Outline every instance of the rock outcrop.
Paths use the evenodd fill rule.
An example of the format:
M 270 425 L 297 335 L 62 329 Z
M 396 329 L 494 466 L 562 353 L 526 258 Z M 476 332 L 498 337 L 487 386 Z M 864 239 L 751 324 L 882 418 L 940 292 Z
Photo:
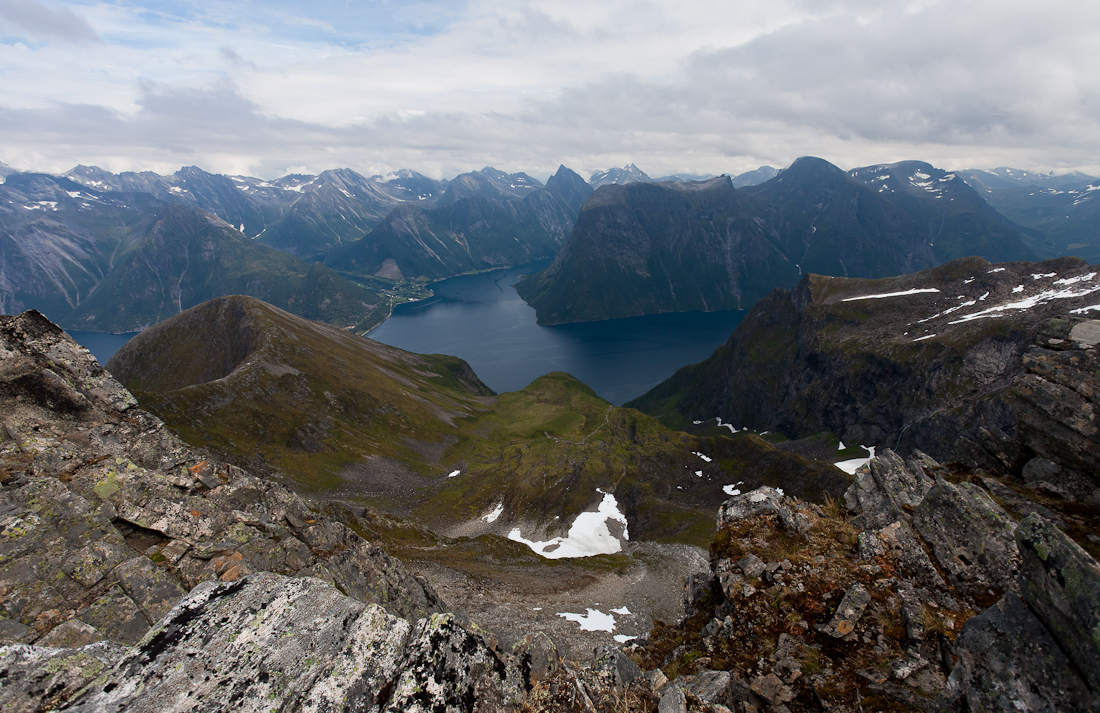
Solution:
M 90 353 L 35 311 L 16 317 L 0 317 L 0 410 L 4 414 L 0 473 L 0 643 L 74 648 L 100 641 L 129 645 L 136 643 L 194 587 L 205 581 L 235 582 L 254 572 L 309 576 L 326 582 L 357 602 L 377 604 L 394 616 L 416 618 L 442 611 L 444 605 L 428 583 L 339 522 L 315 512 L 295 493 L 187 447 L 154 417 L 136 407 L 133 397 L 96 363 Z
M 487 643 L 482 636 L 461 626 L 452 615 L 433 615 L 414 624 L 379 607 L 343 595 L 334 587 L 314 578 L 291 578 L 262 572 L 231 583 L 205 583 L 196 588 L 110 670 L 68 702 L 67 711 L 230 709 L 242 711 L 270 710 L 273 701 L 283 709 L 311 711 L 387 711 L 474 710 L 476 698 L 492 698 L 498 711 L 512 705 L 520 694 L 519 677 Z
M 951 674 L 940 709 L 954 711 L 1100 711 L 1100 564 L 1040 515 L 1031 514 L 1015 530 L 1015 539 L 1022 557 L 1018 592 L 1009 592 L 993 606 L 967 623 L 955 643 L 959 661 Z
M 1010 489 L 990 477 L 965 480 L 919 451 L 906 461 L 887 448 L 858 471 L 845 497 L 848 511 L 835 499 L 822 506 L 805 503 L 767 487 L 730 498 L 720 509 L 710 572 L 690 576 L 685 588 L 686 617 L 675 625 L 659 624 L 630 651 L 648 666 L 659 665 L 671 682 L 652 677 L 662 710 L 735 710 L 1097 711 L 1100 614 L 1100 564 L 1040 514 L 1033 511 L 1020 523 L 997 502 Z

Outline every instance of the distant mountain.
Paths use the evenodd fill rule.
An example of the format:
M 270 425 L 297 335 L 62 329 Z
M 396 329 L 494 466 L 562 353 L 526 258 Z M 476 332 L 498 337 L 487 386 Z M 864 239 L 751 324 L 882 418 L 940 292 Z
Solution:
M 376 294 L 359 288 L 320 265 L 312 265 L 250 240 L 219 218 L 182 202 L 167 203 L 144 192 L 123 192 L 96 189 L 64 177 L 16 172 L 0 185 L 0 312 L 15 313 L 34 307 L 66 327 L 99 331 L 134 331 L 214 296 L 237 293 L 258 295 L 308 318 L 328 320 L 345 327 L 366 329 L 384 319 L 389 309 Z M 85 173 L 85 181 L 99 180 Z
M 323 320 L 339 326 L 365 331 L 388 317 L 388 305 L 376 294 L 351 283 L 317 263 L 311 265 L 280 251 L 254 242 L 212 215 L 176 203 L 162 207 L 138 246 L 131 250 L 64 321 L 81 329 L 122 332 L 140 330 L 209 299 L 228 294 L 245 294 L 260 298 L 307 318 Z
M 604 185 L 612 184 L 615 185 L 623 185 L 635 182 L 650 182 L 653 180 L 636 166 L 632 163 L 622 168 L 612 168 L 605 171 L 593 173 L 588 182 L 594 188 L 598 188 Z
M 349 169 L 336 169 L 321 173 L 296 189 L 301 194 L 279 219 L 257 238 L 266 245 L 303 257 L 322 257 L 330 248 L 356 241 L 380 222 L 394 208 L 409 200 L 426 200 L 440 191 L 441 185 L 412 172 L 396 178 L 393 184 L 366 178 Z
M 1016 227 L 993 211 L 966 184 L 925 164 L 910 163 L 856 170 L 851 176 L 824 160 L 806 157 L 764 184 L 736 191 L 728 177 L 701 183 L 632 184 L 602 187 L 586 202 L 574 231 L 552 265 L 517 285 L 519 292 L 536 310 L 541 324 L 605 319 L 670 311 L 744 309 L 776 287 L 792 286 L 803 272 L 845 276 L 884 277 L 929 267 L 962 255 L 977 254 L 998 260 L 1033 258 Z
M 728 178 L 717 178 L 701 183 L 636 183 L 601 186 L 584 205 L 576 227 L 551 266 L 516 285 L 520 295 L 537 310 L 539 324 L 594 320 L 673 311 L 745 309 L 778 284 L 794 284 L 799 273 L 764 227 L 756 221 L 757 205 L 747 206 Z
M 958 173 L 1001 213 L 1015 222 L 1038 233 L 1029 243 L 1040 256 L 1074 255 L 1093 262 L 1100 260 L 1100 179 L 1076 172 L 1058 176 L 1003 168 L 987 172 L 972 170 Z
M 1052 172 L 1046 174 L 1005 167 L 1000 167 L 990 170 L 970 169 L 957 172 L 966 182 L 978 190 L 1034 186 L 1044 188 L 1066 189 L 1079 188 L 1097 180 L 1097 178 L 1078 172 L 1072 172 L 1056 175 Z
M 19 172 L 18 169 L 13 168 L 4 163 L 5 162 L 0 161 L 0 183 L 7 176 Z
M 356 240 L 376 224 L 394 207 L 402 202 L 428 200 L 441 194 L 446 184 L 405 169 L 383 176 L 364 177 L 349 169 L 334 169 L 315 176 L 293 174 L 269 181 L 252 177 L 211 174 L 193 166 L 183 168 L 168 177 L 149 172 L 114 174 L 94 166 L 78 166 L 63 175 L 86 187 L 101 191 L 147 193 L 165 201 L 182 203 L 213 213 L 249 237 L 259 238 L 266 244 L 305 258 L 324 254 L 329 247 Z
M 556 173 L 547 180 L 546 189 L 553 194 L 569 208 L 575 221 L 585 200 L 594 192 L 594 188 L 589 184 L 578 174 L 561 164 Z
M 79 165 L 62 175 L 86 187 L 100 191 L 131 193 L 146 193 L 166 202 L 177 202 L 196 207 L 216 215 L 248 236 L 253 237 L 262 233 L 269 223 L 274 222 L 298 196 L 295 189 L 302 177 L 294 176 L 271 183 L 252 178 L 231 177 L 209 173 L 194 166 L 184 167 L 172 175 L 164 176 L 151 172 L 126 172 L 114 174 L 94 166 Z
M 408 203 L 397 206 L 373 230 L 356 242 L 332 249 L 325 261 L 326 265 L 340 272 L 396 279 L 437 279 L 464 272 L 518 264 L 555 255 L 574 224 L 576 200 L 585 190 L 576 173 L 560 168 L 551 190 L 525 174 L 506 174 L 490 167 L 480 171 L 460 175 L 450 182 L 442 196 L 423 205 Z
M 663 176 L 651 179 L 654 182 L 694 182 L 706 180 L 715 177 L 713 174 L 690 174 L 682 173 Z
M 971 255 L 979 255 L 994 262 L 1034 258 L 1026 246 L 1028 234 L 996 211 L 977 192 L 958 176 L 918 161 L 906 161 L 892 164 L 863 167 L 849 172 L 850 176 L 875 190 L 878 194 L 910 216 L 914 224 L 926 234 L 936 262 L 940 263 Z
M 147 194 L 110 193 L 86 187 L 66 178 L 34 173 L 13 173 L 0 186 L 0 312 L 14 314 L 33 307 L 66 326 L 65 318 L 86 299 L 130 249 L 137 244 L 154 220 L 155 213 L 164 203 Z
M 779 169 L 768 166 L 761 166 L 760 168 L 740 174 L 732 178 L 733 185 L 738 188 L 757 185 L 772 179 L 779 173 Z
M 633 182 L 695 182 L 708 180 L 715 177 L 713 174 L 698 174 L 680 173 L 651 178 L 633 164 L 620 168 L 615 168 L 593 174 L 588 182 L 594 188 L 609 184 L 622 185 Z M 772 178 L 780 171 L 769 166 L 763 166 L 757 169 L 732 177 L 732 182 L 735 187 L 742 187 L 760 184 Z

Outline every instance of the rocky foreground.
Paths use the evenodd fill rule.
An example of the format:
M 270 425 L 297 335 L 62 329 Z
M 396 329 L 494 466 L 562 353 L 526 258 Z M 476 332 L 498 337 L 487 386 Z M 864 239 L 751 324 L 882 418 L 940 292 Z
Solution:
M 843 500 L 814 506 L 766 487 L 729 499 L 719 511 L 710 571 L 690 578 L 685 589 L 686 616 L 623 649 L 601 648 L 587 667 L 563 660 L 547 636 L 533 633 L 505 652 L 489 632 L 448 609 L 428 583 L 343 524 L 312 510 L 294 493 L 186 446 L 150 415 L 79 346 L 41 315 L 0 318 L 0 593 L 0 706 L 6 711 L 74 710 L 561 711 L 801 711 L 805 710 L 1100 711 L 1100 564 L 1059 528 L 1080 529 L 1073 507 L 1049 508 L 1035 492 L 972 472 L 946 468 L 918 452 L 907 461 L 887 450 L 859 472 Z

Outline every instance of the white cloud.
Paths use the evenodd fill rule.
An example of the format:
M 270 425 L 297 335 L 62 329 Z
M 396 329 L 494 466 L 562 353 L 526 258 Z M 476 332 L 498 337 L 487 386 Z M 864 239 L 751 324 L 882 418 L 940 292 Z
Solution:
M 1100 138 L 1100 80 L 1093 70 L 1100 56 L 1100 7 L 1056 0 L 1040 5 L 1022 0 L 780 1 L 648 3 L 628 0 L 434 3 L 233 3 L 214 0 L 200 5 L 165 0 L 155 4 L 95 4 L 47 11 L 88 18 L 103 43 L 78 47 L 63 43 L 24 47 L 0 44 L 0 157 L 9 164 L 55 171 L 93 161 L 115 168 L 171 168 L 192 163 L 220 172 L 242 168 L 268 176 L 298 165 L 317 171 L 343 164 L 367 173 L 410 167 L 439 176 L 489 165 L 545 176 L 563 162 L 581 172 L 634 162 L 649 173 L 744 171 L 765 163 L 784 166 L 799 155 L 816 154 L 845 167 L 917 157 L 949 169 L 1008 164 L 1030 169 L 1075 168 L 1096 172 Z
M 16 35 L 27 33 L 34 38 L 58 39 L 65 42 L 78 43 L 95 42 L 99 39 L 96 32 L 85 19 L 67 8 L 52 9 L 36 0 L 0 0 L 0 29 Z

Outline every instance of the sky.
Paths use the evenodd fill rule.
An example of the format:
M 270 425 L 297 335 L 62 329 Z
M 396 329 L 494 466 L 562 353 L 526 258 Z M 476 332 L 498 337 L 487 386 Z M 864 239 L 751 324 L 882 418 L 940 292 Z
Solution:
M 369 176 L 408 167 L 439 179 L 488 165 L 545 179 L 563 163 L 587 178 L 592 172 L 633 162 L 650 175 L 740 173 L 765 165 L 784 167 L 801 155 L 818 155 L 844 168 L 918 158 L 948 170 L 1005 166 L 1041 171 L 1100 173 L 1100 3 L 1056 0 L 785 0 L 531 0 L 489 1 L 287 0 L 0 0 L 0 161 L 20 169 L 61 172 L 78 164 L 169 173 L 189 164 L 214 172 L 269 177 L 347 167 Z

